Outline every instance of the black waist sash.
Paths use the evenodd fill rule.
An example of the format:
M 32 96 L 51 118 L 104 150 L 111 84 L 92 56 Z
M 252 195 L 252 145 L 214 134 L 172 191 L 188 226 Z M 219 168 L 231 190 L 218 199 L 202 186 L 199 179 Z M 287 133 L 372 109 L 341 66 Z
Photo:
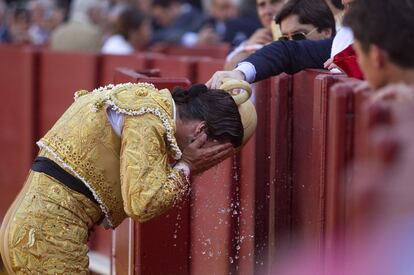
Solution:
M 93 195 L 91 191 L 81 180 L 70 174 L 49 158 L 43 157 L 36 157 L 32 165 L 31 170 L 44 173 L 52 177 L 69 188 L 75 191 L 84 195 L 92 201 L 99 206 L 99 204 Z

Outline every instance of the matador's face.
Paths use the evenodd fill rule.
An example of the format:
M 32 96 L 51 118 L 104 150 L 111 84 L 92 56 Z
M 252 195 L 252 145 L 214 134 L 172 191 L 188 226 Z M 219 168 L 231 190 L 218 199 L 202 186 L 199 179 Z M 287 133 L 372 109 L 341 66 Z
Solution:
M 179 119 L 181 118 L 177 117 L 176 122 L 176 135 L 175 135 L 178 145 L 179 146 L 182 151 L 202 133 L 205 132 L 206 128 L 205 122 L 204 122 L 197 120 Z

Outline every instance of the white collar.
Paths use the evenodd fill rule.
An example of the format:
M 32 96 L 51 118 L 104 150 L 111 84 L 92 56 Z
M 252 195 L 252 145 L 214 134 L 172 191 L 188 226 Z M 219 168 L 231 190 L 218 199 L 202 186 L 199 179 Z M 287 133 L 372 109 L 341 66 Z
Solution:
M 173 114 L 173 120 L 175 123 L 176 119 L 176 106 L 175 102 L 173 98 L 171 98 L 172 100 Z

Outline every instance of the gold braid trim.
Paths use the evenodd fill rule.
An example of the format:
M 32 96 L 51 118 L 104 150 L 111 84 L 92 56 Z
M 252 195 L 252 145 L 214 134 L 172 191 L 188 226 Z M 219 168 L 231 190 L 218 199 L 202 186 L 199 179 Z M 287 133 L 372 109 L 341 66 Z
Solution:
M 113 111 L 131 116 L 138 116 L 150 113 L 158 117 L 161 121 L 166 131 L 167 140 L 171 149 L 174 153 L 173 158 L 177 160 L 181 159 L 182 153 L 177 143 L 173 133 L 173 128 L 170 122 L 167 114 L 159 108 L 143 107 L 137 110 L 131 109 L 122 108 L 115 98 L 111 96 L 113 91 L 124 89 L 129 89 L 135 86 L 141 87 L 145 89 L 152 89 L 156 90 L 153 84 L 145 83 L 131 84 L 133 83 L 126 83 L 122 84 L 119 84 L 115 86 L 111 84 L 107 86 L 96 89 L 92 92 L 107 92 L 103 99 L 99 101 L 94 103 L 92 107 L 92 112 L 96 112 L 105 105 L 110 107 Z

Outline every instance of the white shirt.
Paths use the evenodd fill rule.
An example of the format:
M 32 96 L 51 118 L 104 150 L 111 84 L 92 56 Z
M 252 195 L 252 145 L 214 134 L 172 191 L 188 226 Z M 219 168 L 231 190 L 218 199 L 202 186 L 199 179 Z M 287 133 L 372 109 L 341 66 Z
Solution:
M 347 27 L 341 27 L 334 38 L 331 51 L 331 58 L 332 58 L 336 55 L 344 50 L 352 44 L 353 44 L 354 38 L 353 33 L 351 29 Z
M 107 54 L 126 55 L 134 53 L 134 49 L 131 45 L 123 36 L 119 34 L 115 34 L 108 38 L 105 42 L 101 50 L 102 53 Z
M 337 33 L 333 41 L 331 52 L 331 56 L 330 56 L 332 59 L 338 54 L 344 50 L 352 44 L 353 44 L 354 38 L 353 33 L 351 29 L 347 27 L 341 27 Z M 339 73 L 343 73 L 343 72 L 336 68 L 334 68 L 330 70 L 331 73 L 335 73 L 335 74 Z

